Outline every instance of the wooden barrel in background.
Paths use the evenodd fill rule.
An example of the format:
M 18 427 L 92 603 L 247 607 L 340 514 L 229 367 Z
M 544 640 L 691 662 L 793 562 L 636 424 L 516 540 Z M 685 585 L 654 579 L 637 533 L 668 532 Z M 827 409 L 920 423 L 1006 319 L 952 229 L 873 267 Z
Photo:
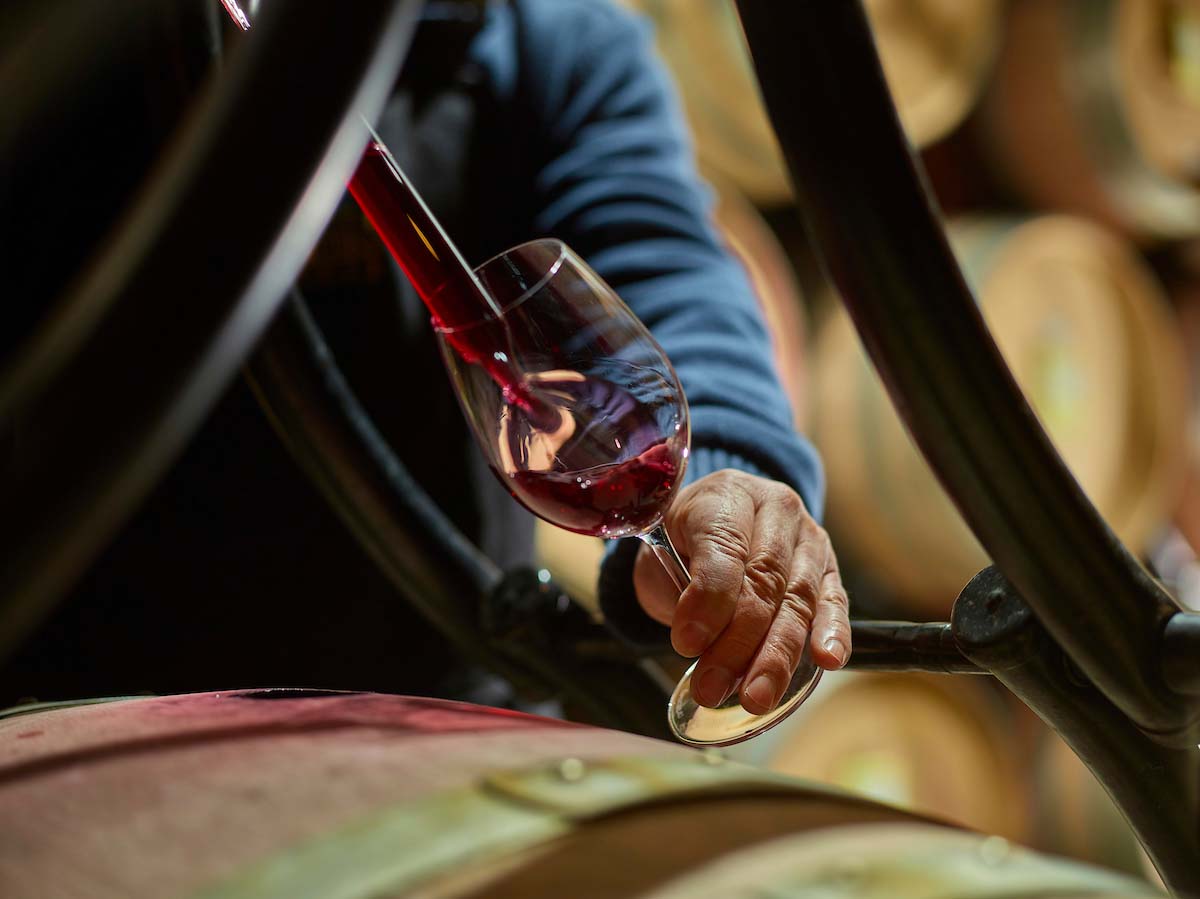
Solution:
M 944 819 L 966 827 L 1020 841 L 1029 838 L 1029 814 L 1020 749 L 1009 728 L 1009 708 L 989 679 L 913 674 L 895 675 L 837 672 L 826 674 L 818 691 L 786 721 L 755 740 L 726 750 L 732 757 L 782 773 L 847 789 L 874 799 Z
M 1062 740 L 1039 721 L 1037 744 L 1030 758 L 1031 764 L 1026 781 L 1032 817 L 1027 843 L 1042 851 L 1142 876 L 1154 876 L 1146 856 L 1132 830 L 1117 807 L 1094 776 Z
M 990 73 L 999 44 L 1004 4 L 998 0 L 866 0 L 866 6 L 892 96 L 909 139 L 918 149 L 936 142 L 956 128 L 972 109 Z
M 747 199 L 731 186 L 718 189 L 713 217 L 725 245 L 742 264 L 748 276 L 769 331 L 775 367 L 791 405 L 794 419 L 798 424 L 808 419 L 808 332 L 804 299 L 789 257 L 770 226 Z
M 1161 896 L 1144 883 L 1018 850 L 1001 838 L 969 834 L 851 796 L 761 772 L 676 746 L 613 732 L 460 704 L 369 694 L 307 694 L 302 691 L 235 691 L 227 693 L 140 699 L 37 711 L 0 720 L 0 895 L 43 899 L 187 896 L 211 899 L 319 899 L 613 897 L 677 899 L 823 893 L 836 884 L 837 895 L 867 899 Z
M 1200 240 L 1177 246 L 1160 266 L 1175 313 L 1189 368 L 1188 455 L 1185 475 L 1173 513 L 1174 533 L 1167 536 L 1155 557 L 1156 573 L 1163 578 L 1177 599 L 1187 608 L 1200 609 Z
M 1082 214 L 1146 241 L 1200 235 L 1200 91 L 1195 62 L 1200 35 L 1200 3 L 1195 0 L 1017 0 L 1010 5 L 1003 49 L 979 115 L 981 147 L 1007 182 L 1035 208 Z
M 721 238 L 745 268 L 769 331 L 774 361 L 797 424 L 808 417 L 808 360 L 806 314 L 802 294 L 789 260 L 771 228 L 754 207 L 730 185 L 722 185 L 717 191 L 712 216 Z M 588 607 L 595 608 L 595 580 L 603 550 L 603 540 L 572 533 L 539 521 L 535 528 L 535 552 L 537 563 L 551 571 L 559 584 Z
M 1144 550 L 1169 519 L 1181 477 L 1185 452 L 1186 377 L 1180 342 L 1159 284 L 1131 248 L 1099 227 L 1079 219 L 1051 215 L 1018 224 L 994 220 L 952 222 L 949 232 L 996 340 L 1045 427 L 1101 514 L 1135 552 Z M 902 614 L 920 618 L 944 618 L 959 590 L 988 560 L 945 495 L 899 421 L 845 314 L 839 312 L 823 327 L 814 361 L 814 436 L 827 464 L 830 528 L 836 542 L 902 603 Z
M 787 775 L 839 787 L 870 798 L 940 818 L 982 832 L 998 834 L 1034 849 L 1142 877 L 1156 878 L 1134 833 L 1098 781 L 1062 740 L 1018 700 L 989 678 L 837 672 L 826 675 L 817 693 L 790 718 L 757 739 L 725 750 L 733 758 Z
M 1177 183 L 1200 189 L 1200 0 L 1123 0 L 1118 7 L 1115 40 L 1121 104 L 1135 146 L 1141 156 L 1155 169 Z
M 656 25 L 659 50 L 677 82 L 694 137 L 700 166 L 706 174 L 732 184 L 761 207 L 785 205 L 792 194 L 785 164 L 763 107 L 732 0 L 625 0 L 627 5 L 647 15 Z M 909 137 L 917 147 L 931 144 L 953 129 L 970 110 L 989 71 L 1000 31 L 1000 0 L 869 0 L 866 4 L 889 83 Z

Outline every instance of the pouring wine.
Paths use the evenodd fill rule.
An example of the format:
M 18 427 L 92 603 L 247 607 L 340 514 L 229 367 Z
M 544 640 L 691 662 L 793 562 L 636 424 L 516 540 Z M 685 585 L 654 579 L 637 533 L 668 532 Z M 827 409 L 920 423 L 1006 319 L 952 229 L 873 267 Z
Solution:
M 513 498 L 538 517 L 567 530 L 605 538 L 639 537 L 649 546 L 681 594 L 690 582 L 689 572 L 667 535 L 663 520 L 682 483 L 690 447 L 688 409 L 683 390 L 668 358 L 643 324 L 608 285 L 564 244 L 555 240 L 535 240 L 498 255 L 473 271 L 414 189 L 379 136 L 365 123 L 370 139 L 349 184 L 350 192 L 429 310 L 445 364 L 466 419 L 492 470 Z M 806 645 L 798 666 L 775 708 L 758 716 L 741 707 L 737 685 L 715 709 L 699 705 L 691 694 L 692 665 L 678 684 L 667 707 L 669 727 L 681 741 L 695 745 L 726 745 L 750 738 L 786 718 L 812 691 L 821 677 Z M 235 0 L 220 0 L 241 29 L 248 30 L 251 23 Z

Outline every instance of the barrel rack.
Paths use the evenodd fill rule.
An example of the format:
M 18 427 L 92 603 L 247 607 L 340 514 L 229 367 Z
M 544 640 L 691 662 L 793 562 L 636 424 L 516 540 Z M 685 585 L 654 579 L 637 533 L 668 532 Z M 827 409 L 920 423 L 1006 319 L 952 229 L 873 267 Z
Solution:
M 360 150 L 359 113 L 376 116 L 399 69 L 415 20 L 418 0 L 358 0 L 352 15 L 330 4 L 266 4 L 245 46 L 210 89 L 87 276 L 58 301 L 54 315 L 0 367 L 0 427 L 18 420 L 40 447 L 0 483 L 0 538 L 6 550 L 0 577 L 0 653 L 13 647 L 78 577 L 178 452 L 266 331 L 247 369 L 258 394 L 301 463 L 402 595 L 463 649 L 534 694 L 563 696 L 576 714 L 590 721 L 661 736 L 669 681 L 653 661 L 638 657 L 535 571 L 501 572 L 462 537 L 406 473 L 350 392 L 292 284 L 333 209 Z M 1200 896 L 1200 615 L 1184 612 L 1108 530 L 1055 452 L 1000 357 L 950 251 L 920 168 L 897 121 L 860 3 L 737 0 L 762 89 L 791 171 L 798 210 L 906 425 L 994 563 L 963 588 L 949 623 L 855 622 L 852 668 L 994 675 L 1054 728 L 1099 778 L 1129 820 L 1170 889 Z M 70 53 L 6 60 L 0 70 L 0 155 L 30 102 L 51 102 L 71 85 Z M 152 0 L 68 0 L 54 5 L 51 38 L 101 40 L 117 21 L 155 6 Z M 254 204 L 243 204 L 240 183 L 258 184 Z M 195 265 L 220 253 L 222 266 Z

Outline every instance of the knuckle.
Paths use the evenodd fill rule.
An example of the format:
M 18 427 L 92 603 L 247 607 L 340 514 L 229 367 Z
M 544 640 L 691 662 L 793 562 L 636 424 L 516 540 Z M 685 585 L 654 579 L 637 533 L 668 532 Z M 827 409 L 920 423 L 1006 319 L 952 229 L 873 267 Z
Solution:
M 760 599 L 768 601 L 771 606 L 775 607 L 779 598 L 784 594 L 788 586 L 788 578 L 778 559 L 770 555 L 762 554 L 749 559 L 745 567 L 745 578 L 750 592 Z
M 821 584 L 820 575 L 810 566 L 805 566 L 794 574 L 788 585 L 788 594 L 807 604 L 814 602 L 820 594 Z
M 706 534 L 708 543 L 715 554 L 733 560 L 740 561 L 745 558 L 749 551 L 748 537 L 739 528 L 726 524 L 717 522 L 710 525 Z
M 764 673 L 776 674 L 781 675 L 785 678 L 790 677 L 799 661 L 799 650 L 793 654 L 782 642 L 775 640 L 769 640 L 764 644 L 755 661 L 755 667 Z
M 786 593 L 781 604 L 781 617 L 785 615 L 789 618 L 793 619 L 807 631 L 812 625 L 815 613 L 811 603 L 795 593 Z
M 753 481 L 753 476 L 746 472 L 739 469 L 729 468 L 721 469 L 719 473 L 724 480 L 730 483 L 745 484 Z
M 844 589 L 838 588 L 826 589 L 822 597 L 822 602 L 832 605 L 840 609 L 845 610 L 849 609 L 849 598 Z
M 743 577 L 743 586 L 739 600 L 739 613 L 747 624 L 757 630 L 760 637 L 776 616 L 780 605 L 780 599 L 778 595 L 772 596 L 760 591 L 753 586 L 748 577 Z
M 722 469 L 712 472 L 695 483 L 702 484 L 707 488 L 722 490 L 739 483 L 739 478 L 742 473 L 734 469 Z
M 691 608 L 707 610 L 707 614 L 713 614 L 715 610 L 731 610 L 735 608 L 736 590 L 736 582 L 731 576 L 727 568 L 712 566 L 692 567 L 692 581 L 689 587 Z M 732 614 L 727 611 L 722 614 Z
M 751 586 L 748 578 L 744 580 L 743 597 L 741 603 L 742 614 L 751 617 L 756 622 L 763 622 L 764 627 L 774 618 L 779 607 L 779 600 L 763 593 Z
M 703 552 L 694 553 L 691 562 L 692 590 L 710 599 L 717 598 L 731 602 L 736 598 L 743 575 L 743 551 L 737 543 L 731 539 L 714 540 Z
M 785 514 L 795 517 L 800 516 L 805 510 L 803 502 L 799 495 L 792 489 L 786 485 L 779 483 L 774 491 L 774 500 Z

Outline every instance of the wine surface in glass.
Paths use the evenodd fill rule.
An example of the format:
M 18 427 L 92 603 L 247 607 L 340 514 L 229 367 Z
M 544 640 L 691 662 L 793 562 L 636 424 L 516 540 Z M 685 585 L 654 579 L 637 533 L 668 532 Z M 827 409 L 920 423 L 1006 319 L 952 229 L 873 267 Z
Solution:
M 670 447 L 664 442 L 629 460 L 573 471 L 521 471 L 510 475 L 510 492 L 524 506 L 539 516 L 565 529 L 595 537 L 616 537 L 650 530 L 660 518 L 673 491 L 678 465 Z
M 592 536 L 613 538 L 645 533 L 658 524 L 674 495 L 687 453 L 687 434 L 679 415 L 679 399 L 673 386 L 653 371 L 630 365 L 621 367 L 630 380 L 621 385 L 597 376 L 568 372 L 547 373 L 537 378 L 537 393 L 558 412 L 558 428 L 540 428 L 529 421 L 521 409 L 510 406 L 503 412 L 499 431 L 501 468 L 493 468 L 513 497 L 533 513 L 560 527 Z

